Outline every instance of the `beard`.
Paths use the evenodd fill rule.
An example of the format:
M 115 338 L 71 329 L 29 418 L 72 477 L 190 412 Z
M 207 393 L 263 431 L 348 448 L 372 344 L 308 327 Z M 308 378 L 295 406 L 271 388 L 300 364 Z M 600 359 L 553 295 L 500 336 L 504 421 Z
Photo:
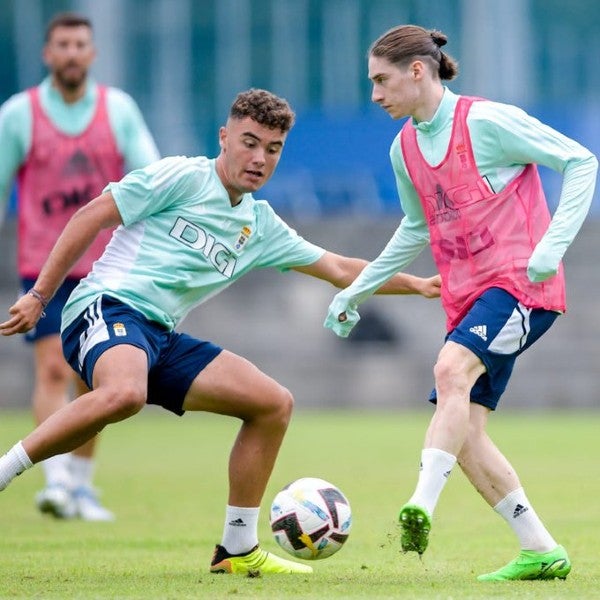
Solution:
M 59 86 L 69 90 L 77 90 L 85 82 L 87 75 L 87 69 L 81 68 L 73 69 L 73 67 L 77 65 L 70 64 L 61 69 L 57 69 L 53 74 L 55 79 Z

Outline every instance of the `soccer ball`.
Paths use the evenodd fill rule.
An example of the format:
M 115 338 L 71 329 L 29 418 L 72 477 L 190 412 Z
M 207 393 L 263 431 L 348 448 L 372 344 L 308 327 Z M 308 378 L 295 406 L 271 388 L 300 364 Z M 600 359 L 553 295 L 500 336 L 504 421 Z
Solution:
M 352 524 L 351 507 L 346 497 L 336 486 L 322 479 L 309 477 L 296 480 L 289 484 L 276 495 L 272 503 L 270 514 L 271 528 L 276 541 L 282 549 L 297 558 L 312 560 L 326 558 L 337 552 L 347 540 Z

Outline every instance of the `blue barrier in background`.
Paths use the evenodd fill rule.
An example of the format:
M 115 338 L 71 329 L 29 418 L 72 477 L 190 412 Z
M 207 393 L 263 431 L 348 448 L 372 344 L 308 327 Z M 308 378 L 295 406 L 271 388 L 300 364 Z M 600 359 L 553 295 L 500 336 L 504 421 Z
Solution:
M 404 121 L 394 121 L 377 108 L 359 113 L 308 113 L 298 116 L 296 125 L 289 134 L 284 153 L 275 176 L 256 196 L 267 199 L 280 214 L 300 219 L 321 217 L 401 215 L 398 197 L 389 157 L 390 146 Z M 527 109 L 529 113 L 568 136 L 577 140 L 596 154 L 600 156 L 600 117 L 593 107 L 586 108 L 571 106 L 568 113 L 562 108 L 547 107 Z M 540 172 L 551 211 L 556 207 L 562 183 L 562 175 L 541 167 Z M 594 216 L 600 215 L 600 197 L 597 189 L 591 211 Z
M 17 191 L 17 187 L 15 183 L 11 190 L 7 208 L 7 214 L 12 216 L 16 213 Z

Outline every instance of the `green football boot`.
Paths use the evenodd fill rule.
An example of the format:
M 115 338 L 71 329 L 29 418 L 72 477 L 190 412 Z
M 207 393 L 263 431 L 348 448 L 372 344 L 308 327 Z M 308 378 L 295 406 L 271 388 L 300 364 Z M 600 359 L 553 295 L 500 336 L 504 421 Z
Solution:
M 560 545 L 550 552 L 542 553 L 526 550 L 522 550 L 517 558 L 495 572 L 480 575 L 477 579 L 481 581 L 533 580 L 548 580 L 557 578 L 565 580 L 571 569 L 571 564 L 567 553 L 564 547 Z
M 399 516 L 399 522 L 401 526 L 401 545 L 403 552 L 415 551 L 420 555 L 424 553 L 428 545 L 429 534 L 431 527 L 431 517 L 425 509 L 413 504 L 407 504 L 402 507 Z

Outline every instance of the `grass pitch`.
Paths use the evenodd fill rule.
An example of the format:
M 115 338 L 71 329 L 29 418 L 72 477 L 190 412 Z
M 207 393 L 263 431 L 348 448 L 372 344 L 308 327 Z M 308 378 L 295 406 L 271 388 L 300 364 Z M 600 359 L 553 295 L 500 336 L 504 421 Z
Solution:
M 142 599 L 227 598 L 348 598 L 463 599 L 478 598 L 579 599 L 600 598 L 599 529 L 600 476 L 598 468 L 600 413 L 501 413 L 491 417 L 490 432 L 516 468 L 537 511 L 556 538 L 568 548 L 574 567 L 567 581 L 490 583 L 476 582 L 476 575 L 499 567 L 514 557 L 519 549 L 508 527 L 474 492 L 458 468 L 452 474 L 436 512 L 429 547 L 423 558 L 401 554 L 395 520 L 399 506 L 411 495 L 416 480 L 421 444 L 430 413 L 330 412 L 296 412 L 263 503 L 259 535 L 264 548 L 280 552 L 268 531 L 268 505 L 280 487 L 301 476 L 320 476 L 338 485 L 350 499 L 355 522 L 347 545 L 331 558 L 313 562 L 314 575 L 249 578 L 208 574 L 207 570 L 214 545 L 221 538 L 226 494 L 227 454 L 239 426 L 233 419 L 194 413 L 180 419 L 150 407 L 144 413 L 105 430 L 99 450 L 97 481 L 105 504 L 117 513 L 117 522 L 108 524 L 54 521 L 35 512 L 32 498 L 43 482 L 39 466 L 23 475 L 0 494 L 0 598 L 138 598 Z M 0 441 L 2 452 L 31 429 L 29 413 L 0 411 Z

